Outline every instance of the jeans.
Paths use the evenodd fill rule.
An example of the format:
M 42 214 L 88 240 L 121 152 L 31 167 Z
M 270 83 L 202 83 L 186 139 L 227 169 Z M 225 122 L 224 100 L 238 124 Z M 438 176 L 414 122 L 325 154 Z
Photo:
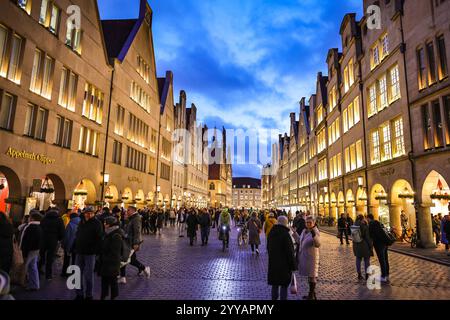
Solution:
M 381 276 L 384 277 L 389 276 L 389 270 L 388 251 L 388 247 L 385 245 L 374 245 L 375 250 L 380 264 L 381 272 Z
M 131 257 L 130 264 L 131 265 L 135 267 L 141 272 L 145 269 L 145 266 L 137 259 L 136 252 L 134 252 Z M 125 277 L 126 275 L 126 266 L 125 266 L 120 269 L 120 275 L 121 277 Z
M 287 300 L 288 290 L 288 286 L 280 286 L 272 285 L 272 300 L 278 300 L 278 297 L 280 297 L 280 300 Z
M 343 233 L 345 236 L 346 242 L 348 245 L 349 241 L 348 236 L 347 229 L 339 229 L 339 238 L 342 245 L 343 243 Z
M 54 245 L 51 245 L 46 247 L 40 251 L 40 255 L 41 259 L 40 261 L 40 265 L 41 267 L 44 263 L 45 265 L 45 274 L 47 278 L 51 278 L 52 277 L 53 269 L 53 265 L 55 258 L 57 248 L 57 244 Z
M 36 289 L 36 290 L 40 288 L 39 272 L 38 268 L 39 250 L 34 250 L 36 251 L 30 251 L 27 256 L 25 260 L 25 268 L 27 275 L 28 280 L 27 287 L 30 289 Z
M 179 236 L 183 236 L 183 234 L 185 230 L 185 223 L 179 223 L 178 229 L 179 233 Z
M 101 300 L 105 300 L 106 297 L 109 296 L 109 292 L 111 291 L 111 295 L 110 296 L 111 300 L 114 300 L 117 296 L 118 298 L 119 290 L 118 284 L 117 280 L 117 277 L 113 276 L 102 276 L 101 279 Z
M 253 253 L 255 251 L 255 247 L 257 251 L 259 247 L 259 245 L 255 244 L 251 244 L 251 249 Z
M 201 238 L 202 244 L 206 244 L 208 241 L 209 235 L 209 231 L 210 233 L 209 227 L 205 227 L 201 228 Z
M 64 251 L 64 256 L 63 265 L 61 273 L 63 275 L 67 275 L 67 269 L 71 264 L 74 265 L 76 256 L 73 252 L 70 252 Z
M 356 257 L 356 265 L 357 273 L 360 274 L 361 272 L 361 262 L 364 261 L 364 266 L 365 272 L 367 275 L 367 270 L 370 265 L 370 257 L 363 257 L 365 258 Z
M 95 255 L 81 255 L 79 253 L 76 257 L 76 265 L 80 268 L 81 274 L 81 289 L 77 289 L 76 292 L 79 297 L 93 298 L 94 282 L 94 272 L 96 257 Z

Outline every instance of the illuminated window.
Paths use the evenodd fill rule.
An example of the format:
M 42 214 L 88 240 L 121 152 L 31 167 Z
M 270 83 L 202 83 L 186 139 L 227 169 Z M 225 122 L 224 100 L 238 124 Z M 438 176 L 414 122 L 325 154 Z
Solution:
M 39 22 L 41 24 L 51 32 L 56 35 L 58 34 L 59 28 L 61 10 L 55 5 L 54 1 L 48 0 L 42 0 L 41 5 L 40 15 Z
M 386 75 L 383 75 L 378 81 L 378 85 L 380 102 L 378 107 L 378 111 L 380 111 L 382 110 L 388 106 L 387 91 Z
M 134 101 L 145 110 L 148 112 L 151 112 L 150 101 L 150 96 L 138 85 L 133 81 L 131 85 L 131 91 L 130 98 Z
M 382 59 L 384 59 L 389 53 L 389 42 L 388 35 L 386 34 L 383 36 L 382 36 L 381 40 L 380 40 L 382 48 Z
M 448 76 L 447 57 L 445 42 L 444 36 L 442 35 L 437 38 L 437 42 L 439 62 L 438 70 L 439 78 L 440 81 L 447 77 Z
M 377 112 L 377 97 L 376 86 L 374 83 L 373 85 L 369 87 L 369 108 L 368 112 L 369 116 L 370 117 L 376 114 Z
M 147 84 L 149 84 L 150 74 L 150 67 L 142 57 L 138 55 L 137 58 L 137 71 L 140 76 L 145 80 Z
M 91 84 L 87 83 L 85 85 L 84 101 L 83 102 L 82 115 L 87 118 L 99 124 L 102 124 L 103 110 L 104 96 L 103 92 Z
M 32 0 L 16 0 L 17 5 L 22 9 L 23 9 L 29 16 L 31 12 Z
M 127 147 L 126 163 L 125 167 L 132 169 L 142 172 L 146 172 L 147 161 L 147 157 L 144 153 L 140 152 L 133 148 L 129 147 Z
M 56 131 L 55 144 L 64 148 L 70 149 L 71 145 L 71 139 L 73 123 L 72 121 L 68 119 L 61 116 L 57 116 L 57 124 Z
M 392 158 L 391 138 L 390 128 L 389 124 L 386 124 L 381 127 L 382 139 L 382 152 L 383 150 L 382 157 L 382 161 L 388 160 Z
M 394 102 L 400 98 L 400 87 L 399 72 L 398 65 L 395 65 L 394 67 L 390 69 L 389 74 L 390 72 L 390 103 Z
M 68 46 L 74 51 L 79 54 L 81 54 L 82 49 L 81 42 L 83 32 L 81 29 L 77 29 L 75 25 L 73 24 L 72 24 L 67 26 L 66 39 L 65 43 Z
M 130 112 L 129 117 L 129 122 L 127 135 L 127 139 L 130 141 L 135 143 L 140 146 L 145 148 L 147 145 L 147 143 L 149 128 L 144 122 L 132 114 Z
M 378 163 L 381 161 L 380 154 L 380 145 L 379 134 L 378 129 L 376 130 L 374 130 L 371 135 L 371 163 L 374 164 Z
M 421 90 L 427 87 L 427 80 L 426 76 L 427 72 L 426 71 L 425 52 L 424 48 L 421 48 L 417 50 L 417 56 L 418 72 L 418 76 L 419 90 Z
M 20 63 L 21 55 L 23 47 L 23 38 L 8 29 L 0 24 L 0 77 L 3 77 L 17 84 L 20 84 L 21 73 L 20 70 Z
M 11 131 L 13 128 L 15 110 L 16 96 L 14 96 L 4 91 L 0 90 L 0 124 L 0 128 Z
M 49 100 L 51 99 L 53 81 L 52 77 L 53 77 L 54 64 L 55 60 L 47 54 L 40 50 L 36 48 L 35 52 L 31 77 L 30 90 L 35 93 Z
M 118 135 L 123 136 L 124 131 L 125 115 L 125 110 L 122 106 L 118 105 L 117 107 L 116 120 L 115 126 L 114 133 Z
M 404 138 L 403 131 L 403 121 L 401 117 L 398 118 L 393 121 L 394 135 L 394 157 L 397 157 L 405 154 Z
M 63 107 L 71 111 L 75 112 L 76 98 L 77 90 L 78 76 L 70 70 L 64 67 L 63 67 L 61 76 L 59 96 L 58 104 Z
M 98 156 L 98 147 L 99 133 L 91 129 L 82 126 L 80 131 L 80 135 L 79 146 L 78 148 L 79 152 L 85 153 L 94 156 Z
M 346 173 L 353 171 L 362 167 L 363 165 L 363 161 L 362 142 L 363 141 L 359 140 L 346 148 L 345 149 L 344 153 L 345 159 L 345 163 Z

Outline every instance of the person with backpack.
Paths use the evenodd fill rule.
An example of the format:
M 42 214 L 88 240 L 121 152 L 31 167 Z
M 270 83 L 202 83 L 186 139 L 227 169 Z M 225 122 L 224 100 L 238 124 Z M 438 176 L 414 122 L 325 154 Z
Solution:
M 368 224 L 366 220 L 362 214 L 359 214 L 353 226 L 351 226 L 351 232 L 353 244 L 353 252 L 356 258 L 356 267 L 358 276 L 358 280 L 362 280 L 363 278 L 361 270 L 361 264 L 362 260 L 364 261 L 365 277 L 366 281 L 368 279 L 368 275 L 367 271 L 370 265 L 370 259 L 373 254 L 373 245 L 372 240 L 370 237 Z
M 388 246 L 392 244 L 392 243 L 379 221 L 375 220 L 373 214 L 368 214 L 367 218 L 369 222 L 369 234 L 373 242 L 373 246 L 375 250 L 378 260 L 380 264 L 381 272 L 381 276 L 380 281 L 387 284 L 389 283 L 389 271 Z
M 117 219 L 113 217 L 107 217 L 104 222 L 105 236 L 102 242 L 101 249 L 100 260 L 99 275 L 101 278 L 101 300 L 105 300 L 108 295 L 112 301 L 119 296 L 119 290 L 117 278 L 119 276 L 122 258 L 123 242 L 123 232 L 120 228 Z

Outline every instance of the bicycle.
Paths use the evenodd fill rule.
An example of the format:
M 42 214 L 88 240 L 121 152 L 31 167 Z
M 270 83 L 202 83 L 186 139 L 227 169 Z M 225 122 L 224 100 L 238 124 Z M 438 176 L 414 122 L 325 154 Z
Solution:
M 416 230 L 414 230 L 412 231 L 411 240 L 411 248 L 413 248 L 417 247 L 417 244 L 418 238 Z
M 239 224 L 237 229 L 238 233 L 237 242 L 238 240 L 238 246 L 242 246 L 242 244 L 247 245 L 248 243 L 248 232 L 247 228 L 245 224 Z

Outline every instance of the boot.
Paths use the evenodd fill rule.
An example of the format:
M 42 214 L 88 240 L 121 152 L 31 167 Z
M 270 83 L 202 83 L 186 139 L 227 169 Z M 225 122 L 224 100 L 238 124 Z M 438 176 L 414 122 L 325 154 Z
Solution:
M 315 292 L 315 289 L 316 283 L 312 282 L 309 282 L 309 292 L 308 296 L 303 296 L 303 299 L 306 300 L 317 300 Z
M 362 274 L 360 273 L 362 272 L 358 272 L 358 280 L 362 280 L 363 278 Z

